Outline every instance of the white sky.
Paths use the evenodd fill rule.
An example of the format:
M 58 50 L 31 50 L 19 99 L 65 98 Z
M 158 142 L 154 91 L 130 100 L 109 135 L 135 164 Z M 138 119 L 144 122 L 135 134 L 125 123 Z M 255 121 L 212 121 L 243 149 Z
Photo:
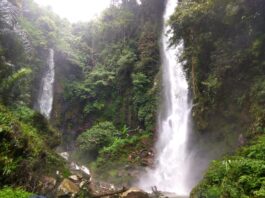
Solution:
M 84 21 L 88 21 L 92 19 L 96 16 L 100 14 L 106 7 L 108 7 L 110 0 L 36 0 L 34 1 L 43 6 L 51 6 L 53 11 L 63 18 L 67 18 L 70 22 Z

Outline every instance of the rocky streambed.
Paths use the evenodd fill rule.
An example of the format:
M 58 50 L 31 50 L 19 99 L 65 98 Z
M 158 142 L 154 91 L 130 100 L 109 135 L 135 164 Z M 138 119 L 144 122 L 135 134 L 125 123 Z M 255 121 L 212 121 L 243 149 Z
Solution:
M 155 187 L 152 193 L 148 193 L 138 188 L 134 187 L 127 188 L 125 187 L 117 187 L 112 184 L 96 181 L 92 178 L 90 170 L 85 166 L 81 165 L 76 162 L 69 160 L 69 154 L 66 152 L 64 152 L 59 154 L 63 158 L 68 162 L 68 166 L 70 173 L 70 175 L 66 177 L 58 171 L 56 173 L 56 177 L 45 176 L 41 179 L 42 187 L 42 191 L 45 196 L 35 195 L 30 198 L 34 198 L 89 198 L 102 198 L 100 197 L 109 198 L 188 198 L 186 197 L 179 197 L 173 194 L 159 192 Z

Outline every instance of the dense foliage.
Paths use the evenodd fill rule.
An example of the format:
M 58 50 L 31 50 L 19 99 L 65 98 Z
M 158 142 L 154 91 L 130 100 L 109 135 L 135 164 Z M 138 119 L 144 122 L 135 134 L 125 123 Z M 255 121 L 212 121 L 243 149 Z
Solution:
M 148 158 L 145 158 L 147 153 L 153 145 L 152 136 L 147 132 L 136 135 L 129 137 L 127 132 L 125 129 L 120 135 L 115 137 L 111 145 L 104 147 L 99 151 L 99 155 L 98 159 L 94 162 L 90 164 L 90 166 L 100 180 L 106 180 L 118 185 L 132 185 L 135 181 L 138 175 L 143 170 L 140 168 L 147 166 L 152 165 L 152 162 L 148 161 Z
M 137 164 L 142 163 L 137 155 L 152 144 L 152 135 L 155 129 L 156 108 L 157 104 L 159 72 L 160 65 L 159 46 L 164 1 L 158 0 L 143 0 L 140 5 L 136 0 L 113 1 L 112 5 L 96 20 L 86 23 L 71 24 L 67 21 L 61 19 L 48 8 L 41 8 L 32 0 L 13 0 L 8 1 L 0 0 L 0 103 L 6 106 L 1 106 L 1 133 L 5 141 L 0 147 L 1 151 L 1 185 L 10 184 L 17 179 L 17 185 L 22 184 L 27 177 L 19 178 L 18 170 L 25 167 L 29 174 L 40 170 L 36 168 L 43 157 L 44 172 L 57 163 L 57 158 L 50 149 L 58 144 L 58 135 L 41 115 L 27 107 L 38 109 L 37 100 L 41 83 L 41 78 L 46 69 L 49 47 L 55 50 L 56 77 L 54 91 L 54 102 L 51 123 L 62 130 L 65 149 L 71 149 L 77 147 L 82 160 L 86 156 L 98 159 L 96 163 L 103 169 L 109 159 L 115 169 L 115 163 L 130 163 L 128 157 L 133 154 L 137 159 Z M 12 125 L 7 125 L 14 122 L 17 128 L 14 129 Z M 15 147 L 18 143 L 20 145 L 17 152 Z M 54 161 L 50 164 L 50 156 Z
M 0 0 L 0 19 L 0 86 L 1 102 L 6 104 L 15 103 L 23 103 L 27 105 L 34 106 L 39 93 L 39 89 L 41 82 L 41 77 L 47 64 L 46 62 L 48 55 L 48 49 L 53 47 L 56 53 L 64 53 L 65 55 L 72 64 L 82 64 L 81 58 L 78 56 L 73 44 L 75 39 L 71 32 L 71 27 L 70 23 L 61 19 L 50 10 L 48 9 L 39 8 L 36 3 L 31 0 L 17 1 L 6 1 Z
M 110 174 L 114 177 L 117 177 L 118 169 L 124 169 L 125 165 L 141 165 L 141 160 L 139 156 L 142 150 L 149 150 L 153 141 L 152 135 L 154 134 L 158 100 L 159 94 L 159 82 L 160 58 L 159 43 L 161 31 L 164 1 L 158 0 L 149 0 L 143 1 L 139 5 L 136 0 L 125 0 L 121 2 L 113 4 L 97 19 L 88 23 L 82 23 L 74 24 L 72 32 L 77 36 L 78 40 L 75 47 L 79 50 L 84 59 L 81 78 L 76 80 L 67 81 L 65 84 L 64 100 L 70 103 L 67 113 L 68 118 L 71 124 L 67 124 L 69 131 L 73 131 L 73 126 L 77 126 L 76 119 L 72 125 L 73 119 L 69 119 L 73 114 L 79 115 L 79 121 L 84 120 L 79 124 L 84 126 L 76 130 L 82 135 L 68 133 L 65 142 L 72 140 L 78 135 L 77 141 L 77 145 L 82 154 L 80 158 L 82 160 L 96 157 L 96 164 L 93 171 L 97 172 L 104 176 Z M 102 124 L 106 121 L 112 122 L 115 127 L 105 131 Z M 129 159 L 132 155 L 137 158 L 134 163 Z M 149 137 L 148 144 L 144 145 L 142 141 Z M 79 112 L 71 111 L 78 106 Z M 91 129 L 86 130 L 87 126 Z
M 25 102 L 29 102 L 28 93 L 29 92 L 28 85 L 29 80 L 25 81 L 25 77 L 28 77 L 32 70 L 26 65 L 27 63 L 25 56 L 25 53 L 30 53 L 28 47 L 24 44 L 28 42 L 28 41 L 24 31 L 17 25 L 19 9 L 10 2 L 0 1 L 0 51 L 0 93 L 2 97 L 0 99 L 1 103 L 7 104 L 11 101 L 23 100 Z
M 112 142 L 113 139 L 116 134 L 117 136 L 117 131 L 111 122 L 100 122 L 80 135 L 77 141 L 80 148 L 83 152 L 87 152 L 89 155 L 93 156 L 97 155 L 99 150 L 106 146 L 109 146 Z
M 73 31 L 79 38 L 79 42 L 77 46 L 85 54 L 84 79 L 81 81 L 71 82 L 67 84 L 66 100 L 81 102 L 83 111 L 82 113 L 92 121 L 100 119 L 113 121 L 116 126 L 120 126 L 126 125 L 132 128 L 137 128 L 138 126 L 143 129 L 152 130 L 154 127 L 156 112 L 156 107 L 157 87 L 155 83 L 160 66 L 159 45 L 161 18 L 163 11 L 163 1 L 155 0 L 143 1 L 140 6 L 136 0 L 127 0 L 117 5 L 113 5 L 105 11 L 99 19 L 85 24 L 74 24 Z M 154 12 L 155 16 L 150 15 Z
M 26 107 L 13 108 L 12 111 L 1 105 L 0 106 L 0 136 L 1 140 L 0 153 L 0 188 L 4 185 L 25 186 L 28 190 L 33 191 L 33 189 L 38 190 L 38 180 L 45 174 L 55 174 L 55 170 L 64 170 L 64 164 L 58 156 L 52 150 L 54 147 L 59 145 L 58 132 L 50 127 L 44 117 L 38 113 L 37 113 Z
M 265 146 L 265 135 L 254 141 L 251 145 L 244 147 L 235 155 L 218 161 L 213 161 L 210 166 L 206 174 L 203 179 L 191 194 L 191 198 L 209 198 L 228 197 L 232 198 L 245 197 L 252 197 L 261 198 L 265 196 L 264 176 L 265 166 L 264 167 L 265 159 L 265 154 L 264 150 Z
M 60 144 L 58 131 L 52 129 L 45 118 L 28 107 L 34 103 L 34 98 L 37 93 L 33 91 L 38 88 L 38 84 L 31 83 L 39 77 L 35 74 L 40 71 L 42 57 L 35 54 L 31 38 L 21 23 L 23 17 L 20 1 L 5 1 L 1 0 L 0 3 L 0 141 L 0 197 L 29 197 L 31 194 L 19 189 L 12 189 L 4 186 L 9 185 L 15 187 L 21 186 L 31 192 L 40 190 L 39 180 L 45 174 L 54 174 L 58 165 L 64 169 L 64 164 L 52 149 Z

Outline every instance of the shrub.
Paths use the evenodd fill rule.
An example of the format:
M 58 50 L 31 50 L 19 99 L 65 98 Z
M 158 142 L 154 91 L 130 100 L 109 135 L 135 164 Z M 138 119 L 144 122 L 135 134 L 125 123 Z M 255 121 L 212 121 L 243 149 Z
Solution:
M 93 156 L 96 154 L 97 155 L 100 149 L 111 144 L 113 141 L 114 135 L 118 134 L 117 133 L 117 130 L 111 122 L 100 122 L 91 128 L 87 130 L 78 137 L 77 142 L 79 147 L 82 152 L 87 152 Z
M 191 198 L 203 197 L 207 198 L 224 197 L 236 198 L 241 197 L 243 198 L 248 197 L 264 197 L 264 193 L 265 179 L 264 174 L 265 170 L 264 159 L 264 144 L 265 136 L 261 136 L 255 141 L 250 145 L 243 147 L 235 156 L 231 156 L 226 158 L 222 160 L 213 161 L 210 166 L 203 179 L 193 190 L 191 194 Z

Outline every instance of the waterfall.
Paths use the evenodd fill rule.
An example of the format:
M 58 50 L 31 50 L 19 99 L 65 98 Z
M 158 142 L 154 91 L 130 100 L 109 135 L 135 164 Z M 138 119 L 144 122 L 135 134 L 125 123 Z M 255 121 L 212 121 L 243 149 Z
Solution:
M 166 24 L 166 22 L 173 13 L 178 3 L 178 0 L 168 0 L 164 16 L 164 25 L 162 37 L 162 44 L 161 49 L 163 77 L 163 103 L 158 118 L 158 140 L 156 146 L 156 163 L 154 169 L 149 169 L 146 176 L 145 174 L 140 180 L 139 185 L 144 190 L 150 191 L 150 188 L 155 186 L 159 191 L 175 193 L 178 196 L 187 196 L 191 190 L 188 179 L 189 169 L 190 164 L 189 160 L 187 147 L 189 130 L 189 120 L 191 109 L 191 105 L 188 98 L 188 85 L 183 65 L 179 57 L 183 51 L 183 42 L 176 46 L 170 47 L 169 40 L 172 35 L 169 31 L 171 29 Z
M 53 87 L 55 74 L 54 67 L 54 51 L 53 49 L 49 49 L 49 54 L 47 62 L 47 65 L 48 67 L 42 79 L 41 88 L 38 100 L 38 106 L 40 113 L 44 115 L 45 117 L 49 119 L 52 110 L 53 100 Z

